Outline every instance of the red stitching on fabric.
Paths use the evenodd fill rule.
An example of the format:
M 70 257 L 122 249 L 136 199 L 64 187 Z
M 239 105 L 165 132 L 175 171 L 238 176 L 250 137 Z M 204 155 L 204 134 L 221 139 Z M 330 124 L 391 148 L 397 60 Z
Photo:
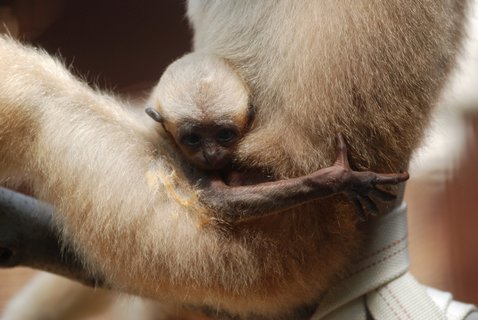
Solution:
M 385 285 L 384 288 L 386 288 L 389 292 L 394 300 L 396 301 L 399 306 L 403 311 L 407 317 L 408 319 L 412 319 L 412 318 L 404 306 L 398 298 L 394 293 L 388 286 L 389 285 Z
M 396 246 L 402 242 L 406 240 L 407 240 L 408 234 L 405 234 L 401 239 L 397 240 L 396 240 L 385 246 L 380 249 L 377 250 L 364 257 L 360 258 L 357 262 L 361 262 L 374 256 L 383 252 Z
M 399 314 L 395 311 L 394 307 L 390 304 L 386 298 L 380 291 L 376 290 L 376 291 L 378 294 L 386 304 L 395 316 L 400 320 L 401 318 Z

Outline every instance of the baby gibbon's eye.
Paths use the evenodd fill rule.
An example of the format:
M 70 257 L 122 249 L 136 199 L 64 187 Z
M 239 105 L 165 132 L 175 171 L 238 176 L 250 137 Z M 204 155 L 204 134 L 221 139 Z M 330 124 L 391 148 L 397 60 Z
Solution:
M 233 141 L 237 136 L 237 132 L 235 130 L 231 129 L 220 129 L 216 136 L 217 141 L 221 143 L 225 143 Z
M 191 133 L 183 136 L 182 135 L 181 142 L 181 143 L 189 147 L 195 147 L 199 146 L 201 142 L 201 138 L 198 134 L 192 133 Z

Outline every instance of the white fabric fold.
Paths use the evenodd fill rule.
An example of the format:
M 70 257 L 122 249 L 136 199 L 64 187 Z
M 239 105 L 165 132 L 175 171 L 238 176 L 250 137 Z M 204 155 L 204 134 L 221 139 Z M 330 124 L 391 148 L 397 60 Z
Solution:
M 353 268 L 347 277 L 324 296 L 312 320 L 364 320 L 368 319 L 383 320 L 461 320 L 477 309 L 472 305 L 461 303 L 452 300 L 451 294 L 425 287 L 418 283 L 408 271 L 409 265 L 408 247 L 407 208 L 404 204 L 389 213 L 368 223 L 365 230 L 367 238 L 364 251 L 353 264 Z

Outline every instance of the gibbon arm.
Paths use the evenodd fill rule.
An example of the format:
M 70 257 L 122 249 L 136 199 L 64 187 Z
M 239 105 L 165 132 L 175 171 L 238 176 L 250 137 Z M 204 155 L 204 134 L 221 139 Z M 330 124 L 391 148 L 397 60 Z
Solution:
M 164 260 L 163 255 L 168 254 L 164 240 L 166 228 L 160 220 L 167 219 L 176 212 L 189 213 L 188 209 L 167 198 L 163 189 L 148 184 L 147 172 L 154 161 L 156 148 L 154 144 L 159 138 L 142 123 L 134 119 L 116 99 L 93 90 L 70 74 L 62 64 L 39 50 L 27 47 L 5 37 L 0 37 L 0 177 L 8 185 L 25 182 L 31 184 L 35 196 L 55 207 L 54 224 L 62 242 L 69 244 L 86 268 L 96 274 L 108 274 L 106 282 L 118 284 L 126 291 L 140 294 L 144 288 L 143 283 L 153 282 L 151 278 L 163 277 L 168 267 L 156 267 Z M 59 243 L 52 240 L 48 230 L 42 239 L 42 246 L 52 242 L 52 251 L 59 252 Z M 45 217 L 46 221 L 32 228 L 44 228 L 49 218 Z M 61 265 L 55 254 L 45 254 Z M 140 232 L 157 236 L 141 237 Z M 115 267 L 118 261 L 122 261 L 122 267 Z M 144 266 L 142 259 L 152 262 Z M 134 257 L 128 254 L 134 252 Z
M 260 183 L 246 186 L 227 186 L 221 178 L 207 180 L 207 185 L 200 195 L 200 199 L 213 210 L 218 213 L 223 220 L 234 222 L 241 219 L 256 218 L 280 211 L 284 211 L 308 202 L 340 193 L 346 194 L 353 203 L 360 219 L 364 220 L 367 213 L 375 213 L 379 210 L 370 196 L 371 194 L 384 201 L 393 201 L 397 196 L 376 187 L 380 185 L 394 185 L 406 181 L 409 177 L 408 173 L 392 174 L 379 174 L 369 171 L 363 172 L 353 171 L 348 162 L 346 144 L 341 134 L 337 136 L 336 160 L 333 166 L 321 169 L 305 176 L 284 180 Z M 361 207 L 363 202 L 365 209 Z

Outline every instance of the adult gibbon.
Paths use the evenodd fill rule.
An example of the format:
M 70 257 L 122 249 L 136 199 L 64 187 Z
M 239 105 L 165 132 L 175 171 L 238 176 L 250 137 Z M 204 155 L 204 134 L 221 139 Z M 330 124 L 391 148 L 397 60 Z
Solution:
M 43 53 L 2 37 L 0 45 L 0 176 L 12 182 L 30 182 L 36 196 L 55 205 L 55 220 L 63 237 L 79 254 L 89 269 L 104 276 L 105 283 L 112 288 L 175 305 L 243 318 L 299 319 L 317 303 L 318 299 L 343 273 L 361 246 L 362 235 L 358 227 L 353 205 L 342 196 L 334 196 L 277 214 L 230 224 L 216 220 L 212 211 L 201 202 L 194 183 L 202 178 L 157 132 L 130 115 L 120 102 L 79 82 L 56 60 Z M 305 175 L 334 163 L 335 134 L 342 132 L 350 148 L 351 163 L 356 169 L 380 172 L 399 172 L 405 170 L 427 124 L 433 104 L 454 62 L 462 32 L 466 0 L 388 1 L 232 1 L 196 0 L 188 3 L 188 15 L 194 30 L 194 50 L 211 53 L 228 60 L 250 88 L 253 104 L 257 109 L 254 128 L 238 144 L 235 160 L 245 172 L 257 170 L 271 174 L 277 180 Z M 391 206 L 378 206 L 382 212 Z

